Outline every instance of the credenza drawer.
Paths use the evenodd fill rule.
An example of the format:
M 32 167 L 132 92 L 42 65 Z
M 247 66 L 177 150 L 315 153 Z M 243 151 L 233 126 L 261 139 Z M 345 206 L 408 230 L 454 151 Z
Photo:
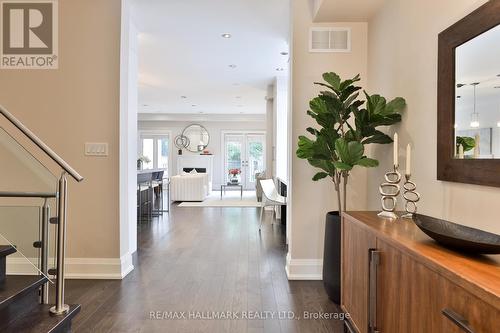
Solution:
M 458 333 L 468 332 L 481 333 L 495 333 L 500 332 L 500 311 L 492 306 L 486 303 L 474 295 L 471 294 L 459 286 L 442 277 L 439 282 L 439 292 L 438 297 L 441 314 L 441 318 L 440 322 L 441 332 Z

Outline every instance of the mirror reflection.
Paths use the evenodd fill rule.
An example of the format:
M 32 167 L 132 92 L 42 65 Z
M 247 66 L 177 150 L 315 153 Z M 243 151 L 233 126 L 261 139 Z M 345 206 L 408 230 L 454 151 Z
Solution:
M 182 135 L 187 138 L 185 147 L 188 151 L 193 152 L 201 152 L 208 146 L 210 139 L 209 134 L 205 127 L 197 124 L 193 124 L 186 127 L 183 132 Z
M 456 50 L 456 64 L 455 75 L 456 79 L 455 108 L 455 158 L 473 159 L 500 159 L 500 25 L 455 48 Z

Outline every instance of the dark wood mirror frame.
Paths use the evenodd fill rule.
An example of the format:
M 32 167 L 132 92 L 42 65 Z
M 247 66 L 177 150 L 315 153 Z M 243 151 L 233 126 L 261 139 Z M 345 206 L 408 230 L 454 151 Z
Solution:
M 491 0 L 461 20 L 439 34 L 438 55 L 438 87 L 437 148 L 437 180 L 500 187 L 500 159 L 454 159 L 455 148 L 454 144 L 455 104 L 455 49 L 466 42 L 500 24 L 500 0 Z

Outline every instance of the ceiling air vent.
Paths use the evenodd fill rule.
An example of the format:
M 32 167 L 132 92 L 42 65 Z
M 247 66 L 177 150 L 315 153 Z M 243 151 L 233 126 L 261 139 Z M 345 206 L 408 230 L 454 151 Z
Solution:
M 351 52 L 351 32 L 350 28 L 334 27 L 314 27 L 310 29 L 310 35 L 309 52 Z

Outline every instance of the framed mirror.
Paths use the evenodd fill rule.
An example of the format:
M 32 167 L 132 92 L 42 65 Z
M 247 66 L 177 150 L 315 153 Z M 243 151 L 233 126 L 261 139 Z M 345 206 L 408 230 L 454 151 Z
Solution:
M 438 71 L 438 112 L 437 175 L 439 180 L 467 183 L 500 187 L 500 0 L 492 0 L 439 34 Z
M 209 133 L 206 128 L 201 125 L 197 124 L 191 124 L 184 129 L 182 133 L 183 137 L 187 138 L 186 142 L 185 147 L 188 151 L 196 153 L 201 153 L 208 145 L 210 141 L 210 137 Z

